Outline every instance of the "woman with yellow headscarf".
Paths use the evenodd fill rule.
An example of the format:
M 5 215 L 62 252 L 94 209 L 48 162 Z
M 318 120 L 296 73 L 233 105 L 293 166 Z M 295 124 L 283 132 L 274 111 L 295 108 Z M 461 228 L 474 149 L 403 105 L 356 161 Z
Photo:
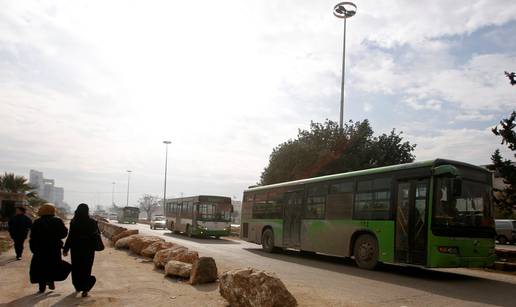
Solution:
M 31 232 L 29 244 L 33 255 L 30 267 L 30 277 L 31 283 L 39 283 L 39 293 L 45 292 L 47 285 L 51 291 L 55 289 L 54 281 L 64 280 L 70 272 L 70 268 L 64 268 L 63 262 L 61 256 L 61 250 L 63 246 L 62 240 L 67 236 L 68 230 L 61 219 L 55 216 L 56 210 L 55 206 L 50 203 L 45 203 L 39 208 L 38 212 L 39 218 L 34 221 Z

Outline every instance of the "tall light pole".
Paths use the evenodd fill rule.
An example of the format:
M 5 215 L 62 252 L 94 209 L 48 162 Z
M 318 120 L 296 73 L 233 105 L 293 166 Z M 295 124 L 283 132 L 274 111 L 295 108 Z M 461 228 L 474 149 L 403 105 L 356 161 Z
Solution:
M 130 180 L 130 175 L 132 171 L 131 170 L 127 170 L 128 175 L 127 188 L 127 197 L 126 206 L 129 206 L 129 196 Z
M 171 144 L 171 141 L 163 141 L 164 145 L 165 143 L 166 150 L 165 167 L 164 187 L 163 205 L 163 209 L 165 208 L 166 200 L 166 195 L 167 181 L 167 177 L 168 151 L 168 145 Z
M 112 183 L 112 204 L 114 207 L 115 203 L 114 200 L 115 188 L 115 184 L 117 183 L 113 182 Z
M 345 75 L 345 61 L 346 39 L 346 20 L 356 14 L 357 7 L 354 3 L 350 2 L 342 2 L 334 6 L 333 13 L 336 17 L 343 19 L 344 30 L 343 41 L 343 54 L 342 67 L 341 90 L 340 113 L 340 128 L 343 129 L 344 107 L 344 97 Z

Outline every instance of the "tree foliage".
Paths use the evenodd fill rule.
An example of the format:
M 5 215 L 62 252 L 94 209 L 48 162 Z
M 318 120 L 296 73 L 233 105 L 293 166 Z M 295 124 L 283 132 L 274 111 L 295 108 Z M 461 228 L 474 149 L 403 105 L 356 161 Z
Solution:
M 20 193 L 25 194 L 30 197 L 31 196 L 35 196 L 32 191 L 34 187 L 28 183 L 26 178 L 22 176 L 15 175 L 14 173 L 4 173 L 4 176 L 0 175 L 0 190 L 11 193 Z
M 274 148 L 270 156 L 269 163 L 262 173 L 260 184 L 264 185 L 293 180 L 382 166 L 412 162 L 415 158 L 414 153 L 415 145 L 403 141 L 402 132 L 398 133 L 393 129 L 389 134 L 383 134 L 376 137 L 367 119 L 361 122 L 349 122 L 341 129 L 337 123 L 330 120 L 320 123 L 311 122 L 310 130 L 299 130 L 297 138 L 288 140 Z
M 505 185 L 503 189 L 494 188 L 494 200 L 502 217 L 510 217 L 516 207 L 516 165 L 508 159 L 502 157 L 499 149 L 497 149 L 490 158 L 493 164 L 492 169 L 499 173 L 502 178 Z M 506 146 L 514 153 L 513 156 L 516 162 L 516 133 L 514 130 L 516 126 L 516 111 L 513 111 L 509 117 L 500 121 L 500 125 L 493 128 L 492 132 L 496 135 L 502 138 L 501 144 Z
M 152 214 L 159 206 L 159 197 L 148 194 L 145 194 L 139 199 L 138 204 L 139 202 L 139 207 L 141 210 L 146 212 L 147 216 L 147 220 L 150 221 L 151 219 Z

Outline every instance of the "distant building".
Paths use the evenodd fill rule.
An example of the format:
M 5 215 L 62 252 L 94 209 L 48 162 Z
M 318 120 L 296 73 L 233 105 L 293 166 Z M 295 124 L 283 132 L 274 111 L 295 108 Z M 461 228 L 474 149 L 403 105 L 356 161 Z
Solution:
M 54 187 L 54 203 L 62 205 L 63 203 L 64 205 L 64 188 L 60 187 Z
M 55 179 L 50 179 L 44 178 L 43 172 L 35 170 L 30 170 L 29 179 L 29 183 L 34 186 L 37 193 L 39 197 L 53 203 L 57 206 L 63 206 L 64 202 L 64 188 L 55 186 Z
M 507 186 L 507 185 L 504 181 L 504 179 L 498 171 L 494 171 L 490 169 L 494 165 L 481 165 L 479 166 L 489 170 L 492 174 L 493 189 L 504 190 Z M 501 194 L 501 192 L 496 192 L 494 193 L 495 197 L 499 197 Z M 516 166 L 516 162 L 511 162 L 512 166 Z M 514 207 L 515 211 L 516 209 L 516 204 Z
M 241 215 L 242 201 L 232 200 L 233 209 L 232 218 L 232 223 L 235 224 L 240 224 L 241 222 Z

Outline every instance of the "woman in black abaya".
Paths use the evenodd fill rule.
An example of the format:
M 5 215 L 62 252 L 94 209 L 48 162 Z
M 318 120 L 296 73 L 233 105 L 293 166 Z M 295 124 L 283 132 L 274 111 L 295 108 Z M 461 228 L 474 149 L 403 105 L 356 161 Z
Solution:
M 63 249 L 63 255 L 67 257 L 69 249 L 71 251 L 72 273 L 72 282 L 77 292 L 82 292 L 82 296 L 86 297 L 96 282 L 96 278 L 91 275 L 92 268 L 94 260 L 95 250 L 99 234 L 99 230 L 96 221 L 90 218 L 88 205 L 81 203 L 77 208 L 70 224 L 70 230 Z
M 66 237 L 68 230 L 65 226 L 62 220 L 55 216 L 56 210 L 54 205 L 50 203 L 45 203 L 39 209 L 37 214 L 41 217 L 34 221 L 30 235 L 29 245 L 33 255 L 30 267 L 30 277 L 31 283 L 39 283 L 39 292 L 43 293 L 48 285 L 51 290 L 55 289 L 54 281 L 62 281 L 69 275 L 69 267 L 64 267 L 61 255 L 61 249 L 63 245 L 62 239 Z

